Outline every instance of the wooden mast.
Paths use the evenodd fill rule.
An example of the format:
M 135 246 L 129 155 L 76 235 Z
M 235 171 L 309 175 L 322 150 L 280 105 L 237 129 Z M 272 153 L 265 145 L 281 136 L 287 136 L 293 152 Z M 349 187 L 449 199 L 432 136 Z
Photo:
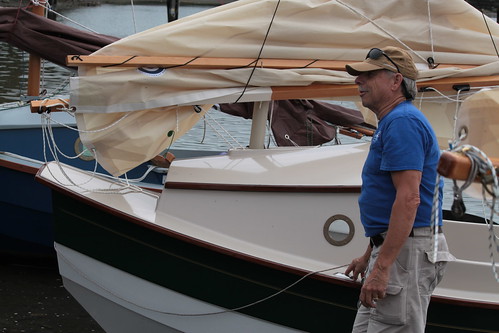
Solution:
M 38 97 L 40 92 L 40 87 L 41 59 L 38 55 L 30 54 L 29 59 L 28 85 L 27 92 L 28 98 L 33 97 Z M 39 0 L 38 4 L 32 2 L 32 12 L 37 15 L 41 16 L 45 16 L 45 8 L 46 0 Z

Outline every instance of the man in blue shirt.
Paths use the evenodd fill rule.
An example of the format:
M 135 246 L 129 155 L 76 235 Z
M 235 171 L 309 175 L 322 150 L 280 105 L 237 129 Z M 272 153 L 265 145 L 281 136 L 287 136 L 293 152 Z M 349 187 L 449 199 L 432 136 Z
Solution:
M 352 261 L 345 273 L 356 280 L 360 276 L 365 277 L 360 296 L 360 305 L 352 332 L 417 332 L 424 333 L 427 310 L 432 292 L 441 279 L 446 262 L 453 259 L 448 250 L 444 235 L 441 231 L 441 212 L 438 231 L 438 259 L 433 263 L 432 211 L 437 175 L 436 170 L 440 152 L 435 134 L 426 118 L 411 102 L 417 93 L 416 82 L 418 72 L 409 53 L 397 47 L 386 47 L 382 49 L 374 48 L 370 50 L 364 62 L 346 65 L 348 73 L 357 77 L 355 82 L 358 86 L 362 104 L 374 112 L 379 120 L 378 127 L 372 139 L 370 150 L 362 172 L 362 187 L 359 203 L 361 220 L 370 243 L 364 255 Z M 442 184 L 439 184 L 438 209 L 441 210 Z

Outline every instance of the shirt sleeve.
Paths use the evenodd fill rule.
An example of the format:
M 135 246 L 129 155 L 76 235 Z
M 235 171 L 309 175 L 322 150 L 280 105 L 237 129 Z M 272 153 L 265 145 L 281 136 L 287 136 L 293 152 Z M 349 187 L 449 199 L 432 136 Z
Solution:
M 414 170 L 423 171 L 425 155 L 426 137 L 423 127 L 419 120 L 411 117 L 397 117 L 391 121 L 385 130 L 383 137 L 383 150 L 380 168 L 385 171 L 393 171 Z

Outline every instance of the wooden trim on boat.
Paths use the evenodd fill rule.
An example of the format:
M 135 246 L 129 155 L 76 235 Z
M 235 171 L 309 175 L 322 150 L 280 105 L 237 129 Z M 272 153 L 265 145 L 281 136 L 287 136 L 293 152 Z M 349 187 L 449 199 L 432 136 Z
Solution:
M 272 185 L 246 184 L 224 184 L 210 183 L 212 184 L 202 183 L 176 182 L 165 182 L 165 188 L 170 189 L 200 190 L 233 191 L 258 192 L 279 192 L 302 193 L 360 193 L 360 186 L 343 186 L 299 185 Z
M 433 88 L 442 91 L 457 91 L 459 87 L 464 88 L 463 90 L 466 90 L 466 87 L 477 87 L 492 86 L 499 85 L 499 75 L 492 75 L 488 76 L 461 77 L 450 77 L 438 79 L 421 81 L 417 82 L 418 91 L 421 92 L 427 91 L 428 89 Z
M 302 59 L 250 58 L 199 57 L 175 56 L 117 56 L 95 55 L 68 55 L 65 63 L 69 66 L 77 66 L 86 65 L 102 67 L 109 67 L 113 66 L 122 67 L 173 67 L 196 68 L 225 69 L 251 67 L 280 69 L 299 68 L 320 68 L 345 71 L 345 64 L 355 63 L 359 61 L 336 60 Z M 439 68 L 452 67 L 467 69 L 476 67 L 475 65 L 455 64 L 439 64 Z
M 0 160 L 0 167 L 5 167 L 9 169 L 29 174 L 34 175 L 36 175 L 39 169 L 35 167 L 31 166 L 1 159 Z
M 31 113 L 57 112 L 63 111 L 69 108 L 70 99 L 65 99 L 59 98 L 61 99 L 50 99 L 38 100 L 34 100 L 30 102 L 30 109 Z

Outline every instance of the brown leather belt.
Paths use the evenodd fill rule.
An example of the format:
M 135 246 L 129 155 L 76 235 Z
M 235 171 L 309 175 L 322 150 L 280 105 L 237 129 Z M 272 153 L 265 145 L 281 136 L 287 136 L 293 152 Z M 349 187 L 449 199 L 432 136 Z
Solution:
M 371 248 L 376 247 L 378 247 L 382 245 L 384 241 L 384 237 L 381 233 L 374 236 L 370 237 L 370 242 Z M 409 237 L 414 237 L 414 230 L 412 229 L 409 235 Z M 438 227 L 438 233 L 443 233 L 442 227 Z

